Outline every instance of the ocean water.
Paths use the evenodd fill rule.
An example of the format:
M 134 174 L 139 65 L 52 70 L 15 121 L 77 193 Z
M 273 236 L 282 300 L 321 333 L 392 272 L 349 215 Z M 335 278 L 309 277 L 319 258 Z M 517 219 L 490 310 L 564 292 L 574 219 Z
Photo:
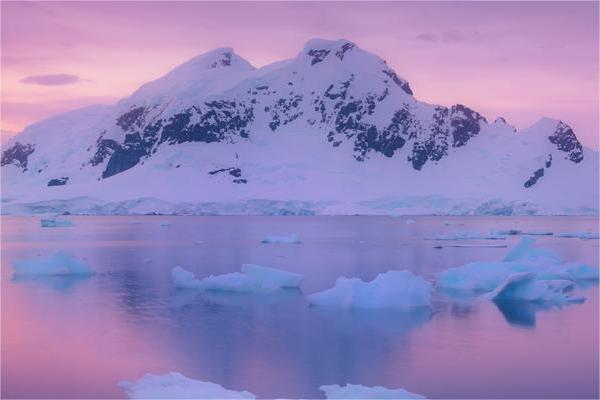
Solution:
M 175 370 L 193 379 L 215 382 L 229 389 L 247 390 L 263 398 L 323 398 L 319 385 L 352 383 L 370 386 L 400 387 L 433 398 L 598 398 L 599 303 L 597 283 L 576 290 L 588 301 L 560 309 L 527 306 L 501 310 L 491 302 L 456 299 L 437 293 L 433 300 L 433 312 L 400 313 L 391 311 L 333 312 L 307 306 L 305 295 L 331 287 L 339 275 L 369 280 L 390 269 L 406 269 L 433 281 L 437 272 L 469 262 L 499 260 L 508 250 L 500 247 L 449 247 L 456 244 L 515 245 L 520 236 L 509 236 L 504 240 L 433 241 L 426 238 L 459 230 L 517 229 L 555 232 L 598 231 L 598 218 L 558 217 L 413 217 L 414 223 L 406 223 L 409 218 L 373 217 L 168 217 L 164 216 L 72 217 L 74 227 L 42 229 L 36 217 L 2 217 L 1 332 L 2 398 L 108 398 L 125 396 L 116 384 L 122 380 L 134 380 L 149 372 L 159 374 Z M 200 276 L 238 271 L 243 263 L 253 263 L 301 273 L 306 277 L 301 289 L 266 295 L 207 293 L 173 289 L 169 271 L 178 264 Z M 85 278 L 61 277 L 13 280 L 11 262 L 50 254 L 62 249 L 92 266 L 98 274 Z M 567 260 L 598 265 L 598 240 L 539 236 L 536 245 L 552 249 Z M 261 244 L 266 235 L 283 235 L 298 233 L 302 244 Z

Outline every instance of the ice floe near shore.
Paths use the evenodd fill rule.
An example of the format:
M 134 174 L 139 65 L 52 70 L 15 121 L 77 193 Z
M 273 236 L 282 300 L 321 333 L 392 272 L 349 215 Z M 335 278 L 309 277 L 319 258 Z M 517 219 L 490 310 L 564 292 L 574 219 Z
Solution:
M 283 236 L 278 236 L 270 235 L 265 237 L 261 242 L 266 244 L 269 243 L 295 244 L 297 244 L 301 243 L 301 242 L 298 235 L 296 234 L 289 234 L 291 235 Z
M 431 287 L 430 283 L 408 271 L 389 271 L 379 275 L 369 283 L 357 278 L 351 278 L 341 277 L 337 279 L 334 287 L 308 296 L 309 303 L 314 306 L 350 309 L 350 308 L 365 309 L 400 308 L 425 307 L 430 305 Z
M 579 263 L 564 263 L 562 259 L 547 249 L 533 247 L 534 241 L 533 237 L 526 236 L 506 255 L 502 261 L 492 262 L 472 262 L 459 267 L 447 269 L 438 275 L 437 283 L 438 287 L 460 291 L 467 291 L 475 293 L 488 293 L 484 296 L 494 300 L 511 298 L 516 300 L 539 301 L 546 301 L 562 303 L 571 301 L 570 293 L 577 282 L 588 280 L 598 280 L 598 268 Z
M 448 234 L 441 234 L 432 236 L 427 239 L 432 240 L 436 240 L 440 241 L 451 240 L 475 240 L 479 239 L 492 240 L 504 240 L 506 235 L 499 234 L 495 233 L 489 233 L 487 234 L 474 231 L 462 231 L 458 230 Z
M 563 232 L 565 233 L 560 233 L 556 234 L 557 237 L 566 238 L 577 238 L 587 240 L 595 239 L 599 239 L 600 237 L 598 233 L 584 232 Z
M 38 276 L 61 275 L 88 275 L 94 273 L 93 269 L 86 264 L 77 260 L 70 255 L 62 251 L 57 251 L 51 256 L 39 258 L 23 260 L 15 260 L 13 263 L 13 272 L 14 276 Z
M 187 289 L 195 289 L 219 291 L 248 292 L 270 292 L 281 289 L 288 288 L 298 288 L 304 278 L 302 275 L 273 268 L 250 264 L 244 264 L 242 267 L 242 272 L 237 272 L 220 275 L 212 275 L 201 280 L 196 278 L 194 274 L 179 266 L 173 268 L 172 273 L 173 282 L 176 288 Z
M 405 390 L 400 388 L 396 389 L 390 389 L 380 386 L 371 387 L 354 384 L 348 384 L 343 386 L 337 385 L 323 385 L 318 388 L 325 393 L 327 399 L 425 399 L 425 397 Z
M 170 372 L 162 375 L 146 374 L 141 378 L 132 382 L 128 381 L 122 381 L 118 383 L 118 387 L 122 389 L 130 399 L 241 399 L 256 399 L 255 395 L 247 391 L 237 391 L 227 389 L 215 383 L 202 381 L 189 378 L 177 372 Z
M 41 227 L 72 227 L 73 223 L 69 220 L 65 218 L 44 218 L 40 220 L 40 223 Z

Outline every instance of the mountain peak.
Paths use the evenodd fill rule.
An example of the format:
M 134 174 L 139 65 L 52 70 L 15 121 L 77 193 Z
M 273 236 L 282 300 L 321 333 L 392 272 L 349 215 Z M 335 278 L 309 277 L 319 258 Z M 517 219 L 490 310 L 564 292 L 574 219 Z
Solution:
M 308 59 L 311 65 L 314 65 L 327 60 L 336 59 L 339 61 L 343 61 L 344 57 L 351 51 L 357 48 L 356 44 L 345 39 L 331 40 L 315 38 L 307 41 L 300 55 L 300 56 Z
M 194 57 L 172 70 L 169 74 L 176 73 L 180 73 L 183 71 L 201 71 L 219 68 L 232 68 L 240 70 L 251 70 L 255 68 L 247 61 L 235 53 L 233 49 L 229 47 L 221 47 L 201 54 Z

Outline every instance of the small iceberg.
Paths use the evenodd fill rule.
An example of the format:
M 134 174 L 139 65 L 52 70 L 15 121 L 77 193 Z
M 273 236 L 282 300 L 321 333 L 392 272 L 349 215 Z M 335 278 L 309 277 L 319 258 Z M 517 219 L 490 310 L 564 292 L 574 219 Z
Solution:
M 432 240 L 475 240 L 479 239 L 490 240 L 504 240 L 506 239 L 505 235 L 495 234 L 496 233 L 484 234 L 473 231 L 454 231 L 453 233 L 447 234 L 441 234 L 432 236 L 427 239 Z
M 425 397 L 405 390 L 400 388 L 396 389 L 390 389 L 379 386 L 371 387 L 353 384 L 348 384 L 344 386 L 336 385 L 323 385 L 318 388 L 325 393 L 327 399 L 425 399 Z
M 517 301 L 540 302 L 551 303 L 559 305 L 566 304 L 572 302 L 583 302 L 585 299 L 581 297 L 573 297 L 572 292 L 575 287 L 575 282 L 568 280 L 539 280 L 534 272 L 524 272 L 511 275 L 499 286 L 491 292 L 483 296 L 495 302 Z
M 587 240 L 599 239 L 600 237 L 598 233 L 585 232 L 581 231 L 583 232 L 569 232 L 559 233 L 555 235 L 555 236 L 563 238 L 577 238 Z
M 536 280 L 567 280 L 575 283 L 588 280 L 598 280 L 598 268 L 578 263 L 563 263 L 562 259 L 547 249 L 532 247 L 535 241 L 532 237 L 526 236 L 512 249 L 508 253 L 502 261 L 490 262 L 472 262 L 459 267 L 447 269 L 438 275 L 437 283 L 439 287 L 454 290 L 475 292 L 491 292 L 504 285 L 510 283 L 509 277 L 514 274 L 533 273 Z M 525 278 L 521 277 L 519 282 L 525 282 Z
M 270 292 L 287 288 L 299 288 L 304 277 L 302 275 L 273 268 L 250 264 L 244 264 L 242 267 L 242 272 L 237 272 L 220 275 L 212 275 L 206 278 L 200 280 L 196 278 L 194 274 L 179 266 L 173 268 L 172 273 L 173 282 L 176 288 L 189 289 L 197 289 L 213 291 L 226 291 L 254 293 L 257 292 Z
M 75 225 L 69 220 L 65 218 L 44 218 L 46 219 L 41 219 L 40 222 L 41 227 L 49 228 L 52 227 L 71 227 Z
M 268 243 L 297 244 L 301 243 L 301 242 L 297 234 L 291 234 L 287 236 L 267 236 L 260 242 L 264 243 Z
M 48 257 L 23 260 L 15 260 L 13 263 L 13 276 L 17 277 L 24 276 L 38 276 L 61 275 L 85 275 L 94 274 L 93 269 L 84 263 L 77 260 L 70 255 L 62 251 L 58 251 Z
M 255 395 L 247 391 L 236 391 L 227 389 L 215 383 L 202 381 L 189 378 L 177 372 L 170 372 L 162 375 L 146 374 L 141 378 L 133 382 L 125 381 L 118 382 L 118 387 L 122 389 L 130 399 L 241 399 L 256 399 Z
M 378 275 L 373 281 L 366 282 L 358 278 L 351 278 L 341 277 L 337 279 L 334 287 L 308 296 L 308 300 L 312 306 L 316 306 L 333 308 L 358 309 L 408 308 L 430 306 L 431 284 L 420 277 L 414 275 L 408 271 L 389 271 Z

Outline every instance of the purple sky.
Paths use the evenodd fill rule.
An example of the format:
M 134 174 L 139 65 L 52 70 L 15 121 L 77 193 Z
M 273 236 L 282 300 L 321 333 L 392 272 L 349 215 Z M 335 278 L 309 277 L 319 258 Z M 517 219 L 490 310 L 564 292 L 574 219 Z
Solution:
M 2 2 L 2 59 L 2 137 L 22 130 L 26 125 L 51 114 L 94 103 L 111 103 L 129 94 L 144 82 L 154 79 L 193 56 L 216 47 L 229 46 L 256 66 L 295 56 L 310 37 L 345 38 L 380 56 L 409 82 L 417 99 L 440 104 L 464 103 L 491 118 L 501 115 L 521 129 L 543 116 L 560 118 L 573 126 L 578 137 L 589 147 L 598 148 L 599 95 L 598 60 L 598 2 L 381 2 L 319 2 L 246 2 L 242 3 L 176 2 L 68 2 L 30 3 Z

